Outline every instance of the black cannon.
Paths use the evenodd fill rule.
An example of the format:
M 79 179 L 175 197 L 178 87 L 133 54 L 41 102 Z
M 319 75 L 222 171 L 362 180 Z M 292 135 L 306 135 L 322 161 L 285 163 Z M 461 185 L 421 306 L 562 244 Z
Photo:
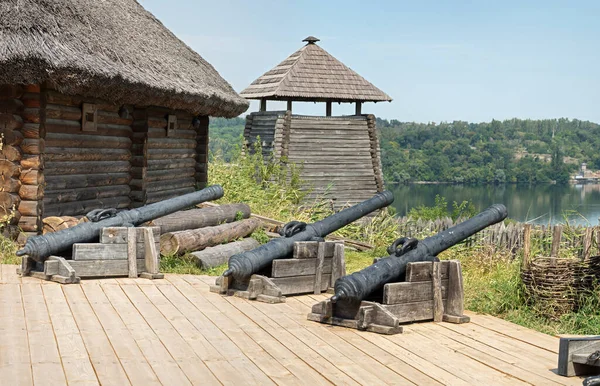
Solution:
M 500 204 L 496 204 L 470 219 L 432 236 L 419 241 L 411 238 L 403 238 L 396 241 L 388 251 L 390 255 L 369 266 L 362 270 L 341 278 L 335 282 L 335 295 L 330 299 L 333 303 L 342 301 L 350 303 L 358 303 L 376 291 L 380 289 L 387 283 L 401 281 L 405 274 L 408 263 L 423 261 L 435 261 L 438 254 L 489 226 L 499 222 L 507 217 L 507 210 L 505 206 Z
M 75 244 L 89 242 L 98 239 L 101 229 L 107 227 L 134 226 L 204 202 L 218 199 L 222 197 L 224 193 L 223 188 L 219 185 L 214 185 L 198 191 L 155 203 L 135 209 L 118 212 L 114 209 L 107 209 L 92 211 L 88 215 L 91 221 L 80 224 L 74 227 L 43 235 L 30 237 L 24 247 L 17 252 L 18 256 L 26 255 L 38 262 L 42 262 L 53 254 L 63 251 Z
M 222 276 L 231 277 L 238 281 L 245 281 L 252 275 L 268 267 L 273 260 L 285 258 L 293 252 L 294 242 L 320 240 L 327 235 L 378 209 L 384 208 L 392 203 L 394 199 L 392 193 L 388 191 L 384 191 L 369 199 L 312 224 L 306 224 L 301 222 L 293 221 L 285 225 L 280 232 L 283 237 L 272 240 L 256 249 L 232 256 L 229 260 L 229 267 Z

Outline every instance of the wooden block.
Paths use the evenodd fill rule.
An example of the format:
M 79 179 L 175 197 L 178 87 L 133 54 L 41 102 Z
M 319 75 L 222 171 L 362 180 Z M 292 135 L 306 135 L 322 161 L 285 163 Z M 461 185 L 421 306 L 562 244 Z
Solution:
M 282 295 L 300 294 L 307 293 L 312 293 L 314 290 L 315 275 L 310 275 L 306 276 L 302 276 L 282 278 L 271 278 L 271 280 L 281 291 Z M 321 283 L 321 291 L 325 291 L 329 284 L 331 274 L 324 274 Z
M 136 234 L 137 232 L 135 228 L 131 227 L 127 229 L 127 248 L 128 270 L 128 278 L 137 278 L 138 274 L 137 269 L 137 245 Z M 104 234 L 104 229 L 108 228 L 104 228 L 102 233 Z
M 285 302 L 285 297 L 281 296 L 277 297 L 263 294 L 259 294 L 255 300 L 271 304 L 281 303 Z
M 143 228 L 144 238 L 144 247 L 146 266 L 146 272 L 150 274 L 158 274 L 159 266 L 158 255 L 154 237 L 152 229 L 148 228 Z
M 406 271 L 406 277 L 405 281 L 410 282 L 431 281 L 432 266 L 432 262 L 426 261 L 428 262 L 424 262 L 408 263 Z M 443 280 L 448 278 L 448 262 L 443 260 L 441 268 L 441 279 Z
M 334 255 L 332 259 L 332 271 L 330 287 L 334 287 L 336 280 L 346 275 L 345 260 L 344 243 L 336 243 L 334 250 Z
M 105 244 L 128 244 L 128 231 L 129 227 L 107 227 L 102 229 L 100 239 L 100 243 Z M 144 236 L 141 230 L 147 228 L 145 227 L 133 228 L 136 229 L 136 240 L 139 244 L 144 242 Z M 147 227 L 152 228 L 154 239 L 160 239 L 160 227 Z
M 49 276 L 53 275 L 58 274 L 59 268 L 59 264 L 57 260 L 49 260 L 51 259 L 44 261 L 44 274 Z
M 464 310 L 464 294 L 462 272 L 460 262 L 456 260 L 448 261 L 448 273 L 447 302 L 447 306 L 445 314 L 451 315 L 459 317 L 463 316 Z
M 444 311 L 442 296 L 441 281 L 441 262 L 433 262 L 432 282 L 433 302 L 434 313 L 433 318 L 434 322 L 441 322 L 443 317 Z
M 314 294 L 319 295 L 321 292 L 322 284 L 323 262 L 324 264 L 325 247 L 326 243 L 321 241 L 318 245 L 317 255 L 316 262 L 316 268 L 314 286 Z M 330 287 L 328 282 L 325 288 Z
M 120 260 L 81 260 L 77 261 L 73 260 L 69 261 L 70 265 L 74 270 L 78 277 L 96 277 L 119 276 L 128 276 L 129 272 L 129 265 L 127 259 Z M 145 271 L 145 259 L 137 259 L 137 270 L 139 274 Z
M 128 260 L 128 244 L 109 244 L 87 243 L 77 243 L 73 245 L 73 260 Z M 136 253 L 137 259 L 141 259 L 145 258 L 145 245 L 142 243 L 137 243 L 136 248 Z M 160 246 L 154 246 L 158 249 Z
M 399 319 L 399 323 L 406 323 L 433 319 L 433 300 L 428 301 L 387 305 L 381 305 Z
M 277 278 L 310 275 L 315 275 L 316 271 L 316 259 L 277 259 L 273 260 L 271 278 Z M 323 262 L 322 273 L 329 274 L 327 273 L 332 273 L 332 258 L 326 258 Z
M 294 248 L 293 257 L 296 259 L 317 258 L 318 249 L 319 241 L 305 241 L 303 242 L 294 242 Z M 334 249 L 336 242 L 325 242 L 325 258 L 333 258 Z
M 579 375 L 600 374 L 600 370 L 597 366 L 593 366 L 579 363 L 579 358 L 575 355 L 580 354 L 587 356 L 600 349 L 600 336 L 589 336 L 587 337 L 561 337 L 559 344 L 558 369 L 558 374 L 560 375 L 569 377 Z
M 403 282 L 389 283 L 384 285 L 383 300 L 383 304 L 390 304 L 409 303 L 423 301 L 428 301 L 433 299 L 433 294 L 432 281 L 428 281 L 426 282 Z M 441 286 L 442 300 L 447 297 L 448 280 L 441 280 Z

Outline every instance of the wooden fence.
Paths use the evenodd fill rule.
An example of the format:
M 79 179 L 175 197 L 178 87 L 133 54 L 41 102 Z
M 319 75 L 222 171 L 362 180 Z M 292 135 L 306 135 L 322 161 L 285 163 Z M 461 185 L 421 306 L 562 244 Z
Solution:
M 525 259 L 537 256 L 557 257 L 561 256 L 576 257 L 583 259 L 588 259 L 593 255 L 600 255 L 600 227 L 567 226 L 563 225 L 548 226 L 511 222 L 507 224 L 501 222 L 483 230 L 465 241 L 466 246 L 492 246 L 499 249 L 505 249 L 515 254 L 523 252 Z M 445 218 L 432 221 L 403 217 L 398 219 L 400 235 L 421 238 L 432 235 L 448 228 L 458 223 L 449 218 Z

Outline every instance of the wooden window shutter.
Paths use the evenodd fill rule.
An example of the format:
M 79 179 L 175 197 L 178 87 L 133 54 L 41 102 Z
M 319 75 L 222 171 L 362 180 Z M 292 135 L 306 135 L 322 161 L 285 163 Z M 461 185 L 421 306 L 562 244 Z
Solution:
M 177 116 L 175 115 L 168 115 L 167 122 L 167 137 L 171 136 L 171 134 L 173 134 L 177 128 Z
M 97 131 L 97 106 L 94 104 L 84 103 L 82 107 L 82 131 Z

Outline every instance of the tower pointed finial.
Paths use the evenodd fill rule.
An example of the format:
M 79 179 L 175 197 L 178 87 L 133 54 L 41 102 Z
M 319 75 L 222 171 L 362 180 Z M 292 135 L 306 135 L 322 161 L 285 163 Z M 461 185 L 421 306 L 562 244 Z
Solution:
M 314 44 L 319 41 L 321 40 L 313 36 L 309 36 L 303 40 L 303 42 L 307 42 L 307 44 Z

